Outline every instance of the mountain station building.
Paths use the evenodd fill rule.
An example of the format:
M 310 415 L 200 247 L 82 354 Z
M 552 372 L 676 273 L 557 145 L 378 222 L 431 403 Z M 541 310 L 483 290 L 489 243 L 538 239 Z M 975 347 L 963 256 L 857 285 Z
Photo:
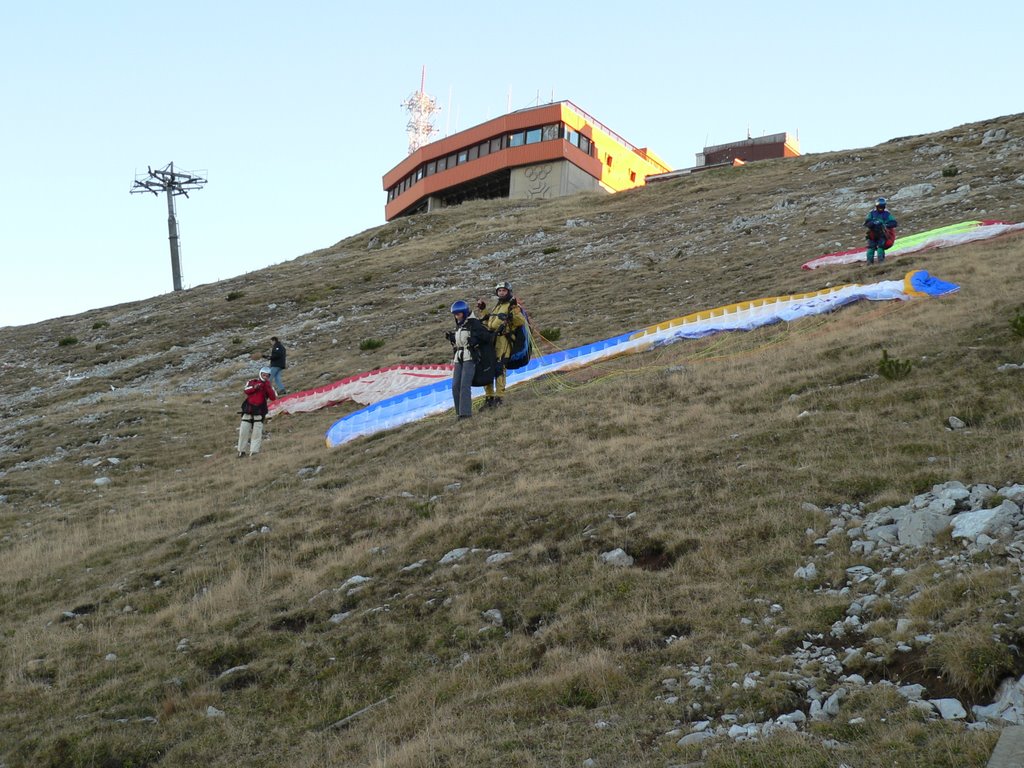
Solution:
M 512 112 L 420 147 L 383 176 L 383 188 L 387 195 L 385 220 L 477 199 L 498 198 L 523 199 L 547 199 L 592 190 L 615 192 L 643 185 L 648 175 L 669 173 L 672 169 L 648 148 L 638 148 L 569 101 L 560 101 Z

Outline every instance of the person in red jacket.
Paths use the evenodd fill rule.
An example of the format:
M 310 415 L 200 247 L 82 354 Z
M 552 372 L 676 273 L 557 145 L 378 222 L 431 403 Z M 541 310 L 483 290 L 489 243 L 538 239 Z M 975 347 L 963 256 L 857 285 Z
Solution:
M 257 454 L 261 446 L 265 419 L 268 412 L 268 402 L 278 398 L 270 382 L 271 372 L 269 366 L 260 369 L 258 378 L 249 380 L 245 386 L 245 399 L 242 405 L 242 413 L 237 448 L 239 458 L 245 457 L 247 448 L 250 456 Z

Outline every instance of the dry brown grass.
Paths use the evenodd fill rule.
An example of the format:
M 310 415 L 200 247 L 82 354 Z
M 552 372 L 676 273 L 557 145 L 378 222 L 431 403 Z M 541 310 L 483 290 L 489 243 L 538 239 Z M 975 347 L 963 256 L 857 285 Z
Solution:
M 693 713 L 658 701 L 661 680 L 710 656 L 728 684 L 757 668 L 769 680 L 755 698 L 724 694 L 713 707 L 769 711 L 794 705 L 779 658 L 808 633 L 826 631 L 844 604 L 791 578 L 814 552 L 807 528 L 823 532 L 828 521 L 800 503 L 900 504 L 939 481 L 1019 482 L 1022 421 L 1018 373 L 995 371 L 1002 362 L 1021 362 L 1024 346 L 1008 326 L 1019 306 L 1020 237 L 906 257 L 871 272 L 858 265 L 804 273 L 797 265 L 816 254 L 858 245 L 860 212 L 832 202 L 836 188 L 849 187 L 865 199 L 929 178 L 937 192 L 895 211 L 909 233 L 971 217 L 1024 219 L 1024 204 L 1010 180 L 1024 174 L 1024 160 L 980 147 L 980 134 L 993 125 L 1024 132 L 1020 115 L 865 150 L 758 164 L 607 197 L 584 196 L 541 203 L 481 202 L 389 224 L 271 269 L 170 296 L 0 332 L 13 365 L 0 370 L 5 409 L 0 430 L 0 598 L 4 626 L 0 651 L 0 759 L 10 766 L 177 765 L 576 766 L 591 756 L 603 766 L 667 765 L 698 757 L 663 734 Z M 460 424 L 442 415 L 329 452 L 322 434 L 346 408 L 272 420 L 263 455 L 239 462 L 233 452 L 239 386 L 272 332 L 290 343 L 289 389 L 296 390 L 390 363 L 438 361 L 450 300 L 475 296 L 497 280 L 511 277 L 537 323 L 562 329 L 561 346 L 571 346 L 723 303 L 903 274 L 919 266 L 963 286 L 958 296 L 935 300 L 851 306 L 829 316 L 673 345 L 512 389 L 507 409 Z M 881 688 L 853 699 L 841 717 L 814 733 L 842 741 L 849 765 L 982 766 L 993 736 L 922 720 Z M 999 620 L 1008 639 L 1024 630 L 999 602 L 1019 577 L 999 565 L 964 584 L 932 584 L 927 553 L 899 590 L 927 587 L 912 609 L 915 625 L 949 636 L 919 666 L 920 675 L 946 674 L 965 692 L 991 688 L 990 667 L 961 652 Z M 782 737 L 758 746 L 723 745 L 708 752 L 706 765 L 832 765 L 818 739 Z M 963 173 L 955 180 L 936 178 L 919 146 L 947 143 Z M 890 382 L 875 374 L 882 352 L 914 362 L 910 377 Z M 820 583 L 837 585 L 855 558 L 837 548 Z M 633 569 L 606 568 L 597 555 L 620 546 L 638 559 Z M 940 195 L 965 182 L 978 190 L 966 203 L 943 203 Z M 881 604 L 872 631 L 890 637 L 897 618 Z M 437 561 L 456 546 L 477 549 L 454 567 Z M 759 621 L 772 601 L 785 607 L 775 625 Z M 488 628 L 482 612 L 501 609 L 505 626 Z M 354 592 L 340 586 L 354 574 L 371 578 Z M 364 338 L 386 338 L 380 350 L 359 351 Z M 341 729 L 330 724 L 383 700 Z M 950 414 L 968 421 L 968 431 L 947 430 Z M 483 562 L 496 550 L 514 554 L 498 566 Z M 69 369 L 91 376 L 78 384 L 63 381 Z M 859 713 L 869 721 L 863 729 L 841 725 Z M 249 669 L 235 678 L 219 676 L 238 664 Z M 206 718 L 211 704 L 227 717 Z

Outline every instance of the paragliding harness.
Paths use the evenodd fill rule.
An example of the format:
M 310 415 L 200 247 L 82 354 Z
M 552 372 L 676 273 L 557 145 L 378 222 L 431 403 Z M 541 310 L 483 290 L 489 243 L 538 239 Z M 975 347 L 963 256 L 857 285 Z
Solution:
M 883 250 L 888 250 L 893 246 L 896 235 L 896 230 L 894 226 L 885 226 L 882 222 L 877 222 L 867 227 L 867 231 L 865 238 L 870 243 L 876 240 L 884 237 Z
M 506 370 L 514 370 L 524 367 L 530 362 L 533 344 L 529 324 L 529 318 L 525 309 L 519 306 L 523 315 L 524 323 L 508 335 L 511 345 L 512 352 L 506 361 L 504 366 Z M 512 306 L 517 306 L 516 298 L 511 298 Z
M 240 412 L 243 416 L 247 415 L 253 417 L 247 420 L 251 422 L 258 419 L 263 422 L 268 412 L 267 398 L 264 388 L 264 383 L 262 379 L 256 378 L 248 381 L 244 388 L 244 391 L 246 396 L 242 403 Z
M 476 365 L 473 376 L 472 385 L 477 387 L 486 386 L 492 383 L 498 374 L 498 365 L 493 340 L 480 344 L 473 348 Z

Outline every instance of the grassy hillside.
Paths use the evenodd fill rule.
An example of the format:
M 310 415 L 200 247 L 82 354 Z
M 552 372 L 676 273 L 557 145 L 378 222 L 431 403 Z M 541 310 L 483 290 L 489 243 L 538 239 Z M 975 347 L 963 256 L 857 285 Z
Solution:
M 486 201 L 393 222 L 279 266 L 189 291 L 0 331 L 5 354 L 0 379 L 0 766 L 579 766 L 589 759 L 597 766 L 983 766 L 999 733 L 929 716 L 880 681 L 925 684 L 931 697 L 987 705 L 1001 677 L 1021 674 L 1020 564 L 1011 546 L 971 554 L 947 535 L 894 561 L 852 554 L 847 536 L 826 537 L 842 504 L 859 515 L 901 504 L 949 479 L 1000 487 L 1023 481 L 1021 373 L 997 368 L 1024 359 L 1024 339 L 1014 333 L 1024 236 L 857 265 L 803 271 L 801 262 L 862 243 L 861 221 L 875 196 L 886 195 L 905 234 L 973 218 L 1024 221 L 1024 114 L 859 149 L 704 173 L 618 195 L 585 195 L 545 202 Z M 919 267 L 963 287 L 951 298 L 851 306 L 825 317 L 687 342 L 512 389 L 505 408 L 459 423 L 447 414 L 328 451 L 323 434 L 350 406 L 272 420 L 262 455 L 239 461 L 234 450 L 240 393 L 275 334 L 289 346 L 288 389 L 294 392 L 388 364 L 445 362 L 449 304 L 509 278 L 540 329 L 560 328 L 559 347 L 569 347 L 732 301 L 898 277 Z M 856 644 L 878 648 L 879 662 L 842 671 L 863 675 L 833 718 L 751 741 L 721 738 L 680 746 L 695 721 L 757 723 L 809 706 L 808 686 L 829 694 L 842 681 L 821 659 L 794 667 L 804 644 L 829 645 L 841 659 L 851 640 L 829 639 L 829 628 L 846 614 L 854 565 L 891 570 Z M 876 373 L 883 352 L 913 364 L 909 377 L 890 381 Z M 635 559 L 631 567 L 608 566 L 599 556 L 620 547 Z M 936 638 L 905 653 L 895 647 L 908 632 Z M 793 578 L 812 559 L 817 579 Z M 686 683 L 700 669 L 706 687 Z

